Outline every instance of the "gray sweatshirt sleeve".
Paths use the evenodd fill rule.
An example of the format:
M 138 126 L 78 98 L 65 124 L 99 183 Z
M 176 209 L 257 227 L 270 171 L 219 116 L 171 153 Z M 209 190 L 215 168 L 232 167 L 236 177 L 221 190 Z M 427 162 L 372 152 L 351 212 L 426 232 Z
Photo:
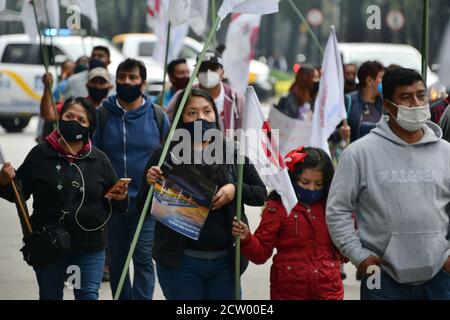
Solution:
M 355 228 L 355 222 L 352 216 L 355 211 L 356 204 L 361 184 L 361 171 L 358 163 L 350 149 L 346 149 L 342 154 L 339 164 L 336 170 L 327 201 L 326 216 L 328 228 L 333 241 L 343 255 L 347 257 L 356 267 L 368 257 L 375 254 L 368 250 L 363 248 Z

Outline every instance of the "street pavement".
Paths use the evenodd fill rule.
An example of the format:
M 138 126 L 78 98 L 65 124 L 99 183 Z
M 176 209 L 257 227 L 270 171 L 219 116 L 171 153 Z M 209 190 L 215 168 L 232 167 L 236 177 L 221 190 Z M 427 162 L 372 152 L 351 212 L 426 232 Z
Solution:
M 22 259 L 22 255 L 19 251 L 22 245 L 20 225 L 15 206 L 5 200 L 0 199 L 0 300 L 33 300 L 38 299 L 38 287 L 33 270 Z M 35 116 L 24 132 L 17 134 L 8 134 L 0 127 L 0 145 L 6 159 L 12 163 L 15 168 L 19 167 L 27 154 L 35 144 L 37 121 Z M 241 279 L 244 300 L 269 300 L 269 275 L 271 259 L 263 265 L 255 265 L 251 263 Z M 355 268 L 348 262 L 345 267 L 348 277 L 344 282 L 345 288 L 345 300 L 359 300 L 359 283 L 355 278 Z M 246 213 L 249 219 L 251 230 L 255 230 L 259 223 L 261 214 L 261 208 L 246 207 Z M 108 300 L 112 299 L 109 283 L 103 283 L 100 292 L 100 300 Z M 163 300 L 164 297 L 158 283 L 155 285 L 154 300 Z M 64 299 L 73 299 L 73 292 L 66 287 Z M 32 198 L 27 203 L 31 213 Z M 264 108 L 266 115 L 268 110 L 268 104 Z

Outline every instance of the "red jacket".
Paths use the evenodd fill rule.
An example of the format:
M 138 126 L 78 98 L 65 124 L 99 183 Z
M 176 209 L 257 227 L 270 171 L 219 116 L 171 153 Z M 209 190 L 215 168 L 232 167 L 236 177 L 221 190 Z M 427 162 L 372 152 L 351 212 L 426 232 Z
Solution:
M 328 231 L 325 218 L 325 202 L 315 204 L 308 206 L 298 203 L 288 218 L 281 200 L 270 200 L 264 210 L 260 224 L 254 235 L 250 236 L 241 242 L 241 252 L 251 261 L 256 264 L 264 264 L 272 255 L 273 249 L 277 248 L 277 252 L 274 257 L 270 275 L 271 289 L 271 299 L 275 300 L 284 299 L 292 300 L 309 299 L 328 299 L 341 300 L 344 296 L 344 291 L 340 273 L 340 268 L 342 257 L 333 244 Z

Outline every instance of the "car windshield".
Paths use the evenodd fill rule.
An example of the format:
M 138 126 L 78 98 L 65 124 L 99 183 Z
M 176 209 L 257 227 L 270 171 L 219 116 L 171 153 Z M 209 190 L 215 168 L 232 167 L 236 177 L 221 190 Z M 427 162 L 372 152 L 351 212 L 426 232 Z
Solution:
M 387 67 L 392 64 L 396 64 L 407 68 L 411 68 L 417 70 L 421 70 L 421 60 L 420 55 L 416 55 L 412 53 L 408 52 L 397 52 L 375 51 L 365 51 L 363 52 L 351 52 L 348 57 L 348 61 L 356 64 L 360 65 L 366 61 L 371 60 L 376 60 L 383 64 L 386 68 Z
M 99 45 L 103 46 L 107 46 L 110 51 L 111 59 L 110 57 L 111 62 L 115 63 L 119 63 L 124 59 L 121 53 L 112 43 L 96 40 L 91 41 L 89 38 L 85 39 L 80 38 L 80 40 L 62 44 L 62 45 L 68 53 L 72 55 L 72 59 L 76 59 L 81 56 L 85 55 L 86 57 L 91 55 L 92 48 Z

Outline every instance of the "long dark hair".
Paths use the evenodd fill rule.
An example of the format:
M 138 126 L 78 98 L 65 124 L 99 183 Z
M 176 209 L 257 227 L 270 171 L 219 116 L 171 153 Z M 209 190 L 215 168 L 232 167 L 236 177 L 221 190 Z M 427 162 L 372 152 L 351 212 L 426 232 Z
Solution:
M 199 170 L 212 181 L 213 181 L 220 187 L 228 183 L 232 182 L 226 166 L 225 164 L 219 164 L 216 163 L 212 164 L 197 166 Z M 220 120 L 216 105 L 213 98 L 209 94 L 209 93 L 201 89 L 193 88 L 190 93 L 187 99 L 185 106 L 187 106 L 192 97 L 201 97 L 208 101 L 211 105 L 213 109 L 215 116 L 216 121 L 215 121 L 217 129 L 221 130 L 220 129 Z M 182 98 L 186 90 L 181 90 L 175 103 L 174 114 L 177 113 L 180 107 Z M 173 148 L 178 142 L 172 141 L 169 150 L 172 150 Z M 176 128 L 177 129 L 181 127 L 183 122 L 182 123 L 182 118 L 178 122 Z M 224 139 L 223 135 L 221 139 Z
M 307 102 L 311 102 L 313 98 L 313 93 L 312 95 L 314 80 L 314 73 L 318 69 L 311 65 L 305 64 L 304 63 L 298 71 L 296 75 L 294 83 L 290 87 L 289 91 L 294 94 L 299 104 L 302 105 Z
M 330 158 L 326 152 L 322 149 L 318 148 L 307 147 L 302 151 L 308 154 L 303 162 L 297 163 L 294 168 L 294 172 L 289 171 L 289 175 L 292 183 L 296 183 L 299 178 L 305 169 L 313 169 L 320 170 L 323 174 L 324 183 L 323 186 L 323 199 L 327 199 L 329 191 L 334 174 L 334 167 Z M 280 199 L 279 194 L 274 190 L 268 195 L 268 200 L 273 200 Z

